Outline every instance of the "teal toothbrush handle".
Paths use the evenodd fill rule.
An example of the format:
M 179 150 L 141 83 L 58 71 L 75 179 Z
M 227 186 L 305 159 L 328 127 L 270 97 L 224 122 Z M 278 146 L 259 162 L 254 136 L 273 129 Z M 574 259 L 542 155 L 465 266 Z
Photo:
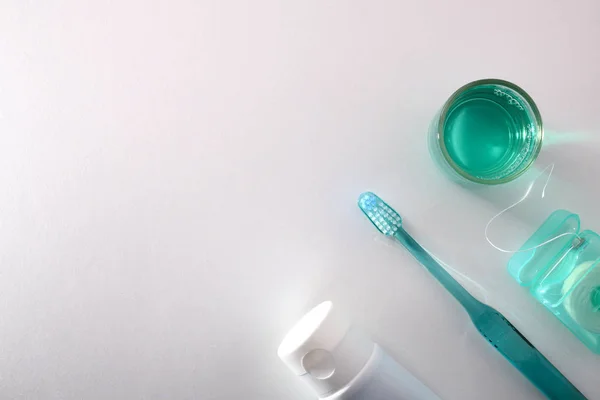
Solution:
M 484 305 L 485 311 L 478 315 L 469 315 L 478 330 L 497 350 L 542 392 L 551 400 L 586 400 L 585 396 L 546 358 L 501 314 L 490 306 Z
M 394 234 L 395 238 L 402 243 L 405 248 L 408 249 L 411 254 L 454 296 L 470 315 L 484 312 L 485 306 L 475 298 L 448 273 L 431 255 L 414 240 L 411 235 L 400 226 Z
M 585 396 L 558 370 L 501 314 L 493 308 L 482 303 L 475 298 L 465 289 L 424 249 L 401 227 L 393 234 L 409 251 L 460 303 L 466 310 L 478 331 L 510 362 L 542 392 L 551 400 L 586 400 Z

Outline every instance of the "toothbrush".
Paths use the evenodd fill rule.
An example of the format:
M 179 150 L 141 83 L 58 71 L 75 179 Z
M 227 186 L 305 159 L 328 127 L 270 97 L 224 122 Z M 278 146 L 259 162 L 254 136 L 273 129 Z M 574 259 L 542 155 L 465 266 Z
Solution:
M 493 308 L 480 302 L 463 287 L 422 247 L 402 228 L 402 220 L 399 214 L 373 193 L 368 192 L 360 195 L 358 205 L 365 214 L 380 232 L 397 240 L 445 287 L 466 310 L 475 326 L 484 338 L 492 345 L 545 395 L 551 400 L 571 400 L 586 399 L 584 395 L 557 369 L 500 313 Z

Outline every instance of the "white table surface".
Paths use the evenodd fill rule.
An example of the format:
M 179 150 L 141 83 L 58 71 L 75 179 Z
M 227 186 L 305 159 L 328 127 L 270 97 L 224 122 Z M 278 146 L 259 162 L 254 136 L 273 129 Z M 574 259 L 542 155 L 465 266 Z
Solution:
M 600 3 L 596 0 L 417 1 L 133 0 L 107 1 L 0 0 L 0 325 L 0 397 L 8 399 L 312 399 L 311 395 L 277 358 L 276 349 L 284 334 L 303 313 L 322 300 L 331 299 L 347 310 L 353 320 L 444 399 L 539 399 L 543 396 L 478 335 L 457 303 L 402 249 L 379 237 L 355 205 L 359 192 L 372 189 L 402 213 L 408 230 L 438 257 L 479 284 L 468 287 L 507 315 L 590 399 L 600 399 L 600 361 L 508 275 L 504 266 L 510 255 L 497 252 L 484 241 L 483 229 L 488 218 L 521 196 L 535 171 L 508 186 L 466 189 L 451 182 L 435 168 L 428 155 L 425 137 L 431 118 L 451 92 L 468 81 L 488 77 L 506 78 L 524 87 L 536 99 L 546 122 L 548 140 L 535 168 L 557 164 L 545 198 L 535 195 L 496 224 L 491 232 L 500 245 L 517 247 L 554 208 L 568 208 L 581 214 L 584 227 L 599 230 L 598 190 L 600 135 Z

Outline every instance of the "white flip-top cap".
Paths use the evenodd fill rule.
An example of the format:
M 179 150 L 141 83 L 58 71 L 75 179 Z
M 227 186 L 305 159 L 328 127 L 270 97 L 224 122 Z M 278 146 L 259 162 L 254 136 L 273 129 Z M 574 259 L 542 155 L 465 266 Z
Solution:
M 345 317 L 331 302 L 327 301 L 314 308 L 299 321 L 284 338 L 278 350 L 278 355 L 282 360 L 294 373 L 302 378 L 320 397 L 324 397 L 345 387 L 364 367 L 374 351 L 374 343 L 353 328 Z

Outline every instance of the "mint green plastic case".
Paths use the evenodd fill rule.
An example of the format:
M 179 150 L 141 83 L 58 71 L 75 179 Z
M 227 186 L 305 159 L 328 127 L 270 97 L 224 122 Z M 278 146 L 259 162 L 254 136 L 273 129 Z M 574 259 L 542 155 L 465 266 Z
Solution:
M 595 353 L 600 355 L 600 236 L 595 232 L 587 230 L 580 233 L 580 216 L 565 210 L 557 210 L 550 216 L 509 261 L 508 270 L 511 275 L 520 285 L 529 287 L 531 294 L 550 311 L 580 339 L 583 343 Z M 557 237 L 557 239 L 531 250 L 527 250 Z

